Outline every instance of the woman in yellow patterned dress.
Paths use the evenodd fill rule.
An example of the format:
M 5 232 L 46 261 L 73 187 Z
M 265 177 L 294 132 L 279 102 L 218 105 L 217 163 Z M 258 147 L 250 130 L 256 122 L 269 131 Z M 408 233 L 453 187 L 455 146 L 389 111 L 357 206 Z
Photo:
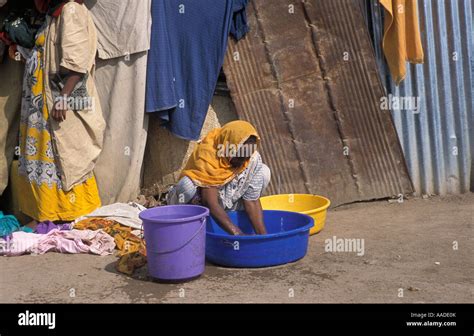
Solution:
M 26 64 L 24 79 L 20 131 L 20 163 L 19 167 L 20 183 L 20 210 L 33 219 L 30 226 L 42 221 L 71 221 L 96 209 L 101 205 L 96 181 L 93 172 L 94 165 L 101 150 L 103 133 L 105 126 L 93 80 L 97 39 L 94 25 L 87 9 L 80 1 L 73 2 L 69 1 L 47 0 L 49 5 L 49 10 L 45 24 L 37 35 L 36 44 Z M 85 83 L 91 104 L 81 110 L 67 99 L 80 83 Z M 56 78 L 65 79 L 56 97 L 52 91 L 52 81 Z

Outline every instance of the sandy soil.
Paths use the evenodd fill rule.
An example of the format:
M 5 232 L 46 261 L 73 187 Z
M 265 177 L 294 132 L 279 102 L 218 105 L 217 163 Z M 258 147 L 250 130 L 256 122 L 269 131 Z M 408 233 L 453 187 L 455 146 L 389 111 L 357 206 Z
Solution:
M 250 302 L 281 302 L 286 303 L 309 302 L 342 302 L 357 303 L 382 302 L 449 303 L 474 302 L 474 260 L 473 256 L 474 238 L 474 194 L 441 198 L 407 200 L 402 203 L 390 203 L 386 201 L 363 203 L 346 206 L 330 211 L 325 229 L 319 234 L 311 237 L 308 254 L 304 259 L 289 265 L 265 269 L 227 269 L 207 264 L 205 274 L 197 280 L 182 284 L 161 284 L 150 281 L 145 267 L 132 278 L 116 273 L 114 266 L 115 256 L 102 257 L 87 255 L 64 255 L 53 253 L 41 256 L 0 257 L 0 302 L 41 303 L 45 302 L 92 303 L 135 303 Z M 334 238 L 364 239 L 365 255 L 359 256 L 353 252 L 325 252 L 325 240 Z

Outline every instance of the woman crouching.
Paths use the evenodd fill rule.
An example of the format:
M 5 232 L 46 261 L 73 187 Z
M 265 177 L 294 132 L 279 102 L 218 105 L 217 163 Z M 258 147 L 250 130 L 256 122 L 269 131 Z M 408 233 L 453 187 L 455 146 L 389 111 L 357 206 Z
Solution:
M 226 211 L 237 210 L 245 210 L 254 229 L 256 234 L 266 234 L 260 198 L 270 181 L 271 176 L 270 169 L 263 163 L 260 155 L 257 150 L 260 142 L 260 138 L 256 130 L 250 123 L 243 121 L 233 121 L 220 128 L 212 130 L 196 147 L 181 174 L 180 180 L 176 186 L 172 187 L 168 195 L 168 204 L 172 205 L 181 204 L 199 204 L 208 207 L 212 216 L 227 233 L 234 235 L 243 235 L 242 231 L 231 221 Z

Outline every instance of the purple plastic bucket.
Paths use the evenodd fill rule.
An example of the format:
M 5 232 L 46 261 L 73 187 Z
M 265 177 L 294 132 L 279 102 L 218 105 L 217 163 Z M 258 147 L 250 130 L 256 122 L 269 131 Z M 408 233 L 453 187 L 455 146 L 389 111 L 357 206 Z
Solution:
M 174 205 L 170 206 L 162 206 L 142 211 L 139 216 L 143 222 L 145 239 L 147 252 L 148 270 L 151 277 L 161 280 L 169 281 L 184 280 L 197 277 L 203 273 L 205 268 L 205 250 L 206 228 L 206 219 L 209 214 L 209 210 L 205 207 L 192 205 Z

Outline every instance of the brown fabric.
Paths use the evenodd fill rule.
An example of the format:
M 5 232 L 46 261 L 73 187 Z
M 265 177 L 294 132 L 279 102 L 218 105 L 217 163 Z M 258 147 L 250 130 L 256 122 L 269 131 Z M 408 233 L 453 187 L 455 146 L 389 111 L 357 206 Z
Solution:
M 9 80 L 0 80 L 0 196 L 3 192 L 8 184 L 10 167 L 15 151 L 15 146 L 17 146 L 17 142 L 20 117 L 22 85 L 22 79 L 24 67 L 23 63 L 5 57 L 4 61 L 0 63 L 0 71 L 1 77 Z
M 76 185 L 83 182 L 92 176 L 94 167 L 102 148 L 105 125 L 94 81 L 95 65 L 95 57 L 97 50 L 97 38 L 94 23 L 86 7 L 77 3 L 70 2 L 65 5 L 59 18 L 53 20 L 47 33 L 45 82 L 48 108 L 51 112 L 53 105 L 53 99 L 49 85 L 49 78 L 60 71 L 60 66 L 73 71 L 89 74 L 87 89 L 93 100 L 93 110 L 68 111 L 66 120 L 59 123 L 51 118 L 51 125 L 54 138 L 53 143 L 59 157 L 59 164 L 62 174 L 61 178 L 64 190 L 69 191 Z
M 115 267 L 118 272 L 123 273 L 127 275 L 132 276 L 137 269 L 142 267 L 147 264 L 147 259 L 144 250 L 140 252 L 133 252 L 122 256 L 117 262 Z

